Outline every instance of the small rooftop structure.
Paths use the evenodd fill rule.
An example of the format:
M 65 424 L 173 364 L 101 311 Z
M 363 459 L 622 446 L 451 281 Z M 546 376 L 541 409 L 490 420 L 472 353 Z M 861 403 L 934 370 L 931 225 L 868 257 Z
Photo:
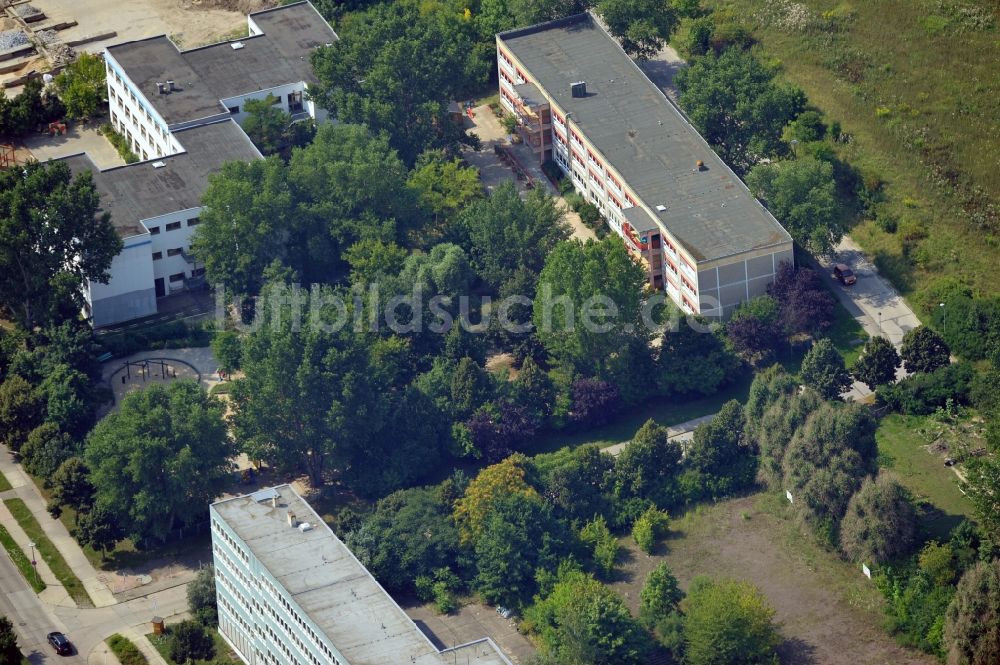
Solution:
M 521 62 L 559 108 L 568 113 L 585 135 L 696 260 L 707 261 L 790 242 L 790 235 L 756 199 L 678 110 L 635 64 L 589 13 L 585 13 L 499 34 L 497 40 Z M 651 229 L 647 220 L 628 218 L 638 230 Z
M 240 127 L 231 118 L 178 131 L 176 135 L 186 148 L 185 152 L 101 171 L 84 152 L 61 160 L 68 164 L 74 175 L 90 170 L 100 198 L 101 210 L 111 214 L 112 223 L 122 238 L 145 233 L 141 220 L 201 206 L 201 198 L 208 184 L 208 176 L 222 167 L 225 162 L 237 160 L 247 162 L 261 158 L 261 154 Z
M 287 484 L 214 503 L 211 508 L 247 546 L 251 552 L 350 663 L 362 665 L 402 664 L 423 665 L 450 665 L 454 652 L 464 664 L 466 659 L 479 665 L 511 665 L 497 650 L 491 640 L 485 639 L 440 652 L 306 502 Z M 301 524 L 309 524 L 311 528 L 302 529 Z

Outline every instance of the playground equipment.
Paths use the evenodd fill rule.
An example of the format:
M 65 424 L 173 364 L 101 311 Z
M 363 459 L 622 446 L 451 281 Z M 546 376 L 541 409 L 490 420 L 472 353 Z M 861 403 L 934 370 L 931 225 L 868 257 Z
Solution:
M 164 379 L 177 377 L 176 369 L 165 361 L 161 360 L 149 359 L 151 360 L 129 361 L 124 361 L 123 366 L 124 371 L 121 381 L 123 385 L 132 380 L 132 369 L 137 369 L 136 373 L 137 379 L 140 375 L 144 383 L 148 379 L 157 378 Z M 159 370 L 159 375 L 154 374 L 157 367 Z

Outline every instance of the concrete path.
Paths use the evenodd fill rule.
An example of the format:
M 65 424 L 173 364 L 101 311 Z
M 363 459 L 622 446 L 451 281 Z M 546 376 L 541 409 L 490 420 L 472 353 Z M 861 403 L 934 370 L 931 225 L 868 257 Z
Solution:
M 669 440 L 676 441 L 683 443 L 692 439 L 694 431 L 698 426 L 709 422 L 714 418 L 716 414 L 709 414 L 680 424 L 669 426 L 667 428 Z M 602 449 L 602 451 L 616 457 L 632 441 L 626 441 Z
M 77 122 L 72 123 L 66 135 L 50 136 L 43 134 L 31 134 L 25 140 L 25 145 L 39 162 L 43 162 L 85 152 L 98 168 L 102 170 L 126 164 L 109 141 L 98 132 L 98 123 L 94 121 L 85 126 Z
M 48 537 L 73 571 L 81 580 L 96 607 L 103 607 L 117 603 L 113 595 L 99 578 L 98 572 L 92 565 L 61 521 L 52 518 L 45 507 L 47 503 L 35 485 L 19 465 L 14 462 L 12 454 L 4 447 L 0 447 L 0 469 L 13 487 L 10 493 L 23 500 Z
M 510 181 L 514 182 L 523 196 L 528 191 L 523 181 L 518 180 L 511 169 L 494 154 L 494 145 L 501 145 L 513 150 L 523 168 L 529 172 L 536 183 L 543 183 L 549 194 L 556 198 L 557 205 L 564 213 L 564 219 L 572 228 L 571 237 L 585 241 L 589 239 L 596 239 L 596 234 L 584 224 L 577 213 L 570 209 L 565 200 L 544 174 L 532 153 L 525 146 L 515 146 L 508 141 L 506 132 L 493 112 L 486 104 L 473 108 L 474 118 L 465 117 L 464 122 L 467 132 L 476 134 L 483 144 L 480 151 L 465 149 L 462 154 L 465 161 L 479 169 L 481 182 L 488 193 L 500 184 Z

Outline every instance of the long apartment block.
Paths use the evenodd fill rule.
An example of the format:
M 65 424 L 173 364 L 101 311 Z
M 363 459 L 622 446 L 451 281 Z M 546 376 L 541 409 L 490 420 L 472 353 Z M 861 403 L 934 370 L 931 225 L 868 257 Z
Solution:
M 667 293 L 684 312 L 712 317 L 726 317 L 740 304 L 765 293 L 781 262 L 793 262 L 792 238 L 721 159 L 659 88 L 647 77 L 591 14 L 586 13 L 500 34 L 496 37 L 500 99 L 504 107 L 518 118 L 518 133 L 540 162 L 552 160 L 597 209 L 647 271 L 650 285 Z
M 204 285 L 204 270 L 190 253 L 190 244 L 209 177 L 227 161 L 250 161 L 263 158 L 239 125 L 246 116 L 246 101 L 270 98 L 294 119 L 325 119 L 325 112 L 308 99 L 308 87 L 316 82 L 311 65 L 312 51 L 339 38 L 310 2 L 305 1 L 249 14 L 247 36 L 183 52 L 165 35 L 110 46 L 104 54 L 111 122 L 141 161 L 101 171 L 85 153 L 65 158 L 73 172 L 91 171 L 104 211 L 108 212 L 125 248 L 112 262 L 109 284 L 93 282 L 84 285 L 87 314 L 96 328 L 157 314 L 159 298 Z
M 440 650 L 413 622 L 308 504 L 287 484 L 213 503 L 210 512 L 220 634 L 248 665 L 452 665 L 457 664 L 512 665 L 491 639 L 486 638 Z

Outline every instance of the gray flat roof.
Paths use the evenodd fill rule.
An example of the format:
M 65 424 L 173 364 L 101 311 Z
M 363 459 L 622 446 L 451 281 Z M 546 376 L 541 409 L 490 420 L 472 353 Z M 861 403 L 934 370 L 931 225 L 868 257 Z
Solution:
M 184 51 L 180 50 L 164 35 L 111 46 L 106 50 L 122 67 L 129 77 L 169 125 L 194 121 L 227 112 L 219 100 L 298 81 L 315 82 L 310 59 L 312 49 L 337 41 L 337 34 L 308 1 L 249 14 L 263 33 Z M 159 94 L 156 84 L 174 80 L 177 90 L 168 94 Z M 233 48 L 233 44 L 242 44 L 242 48 Z
M 651 210 L 662 204 L 667 209 L 656 216 L 697 261 L 713 260 L 745 251 L 791 242 L 789 234 L 753 196 L 681 114 L 589 14 L 582 14 L 526 28 L 498 34 L 498 39 L 520 60 L 560 108 L 572 114 L 571 119 Z M 571 97 L 570 84 L 584 80 L 588 96 L 580 98 Z M 697 160 L 704 162 L 705 170 L 696 170 Z
M 309 505 L 286 484 L 275 488 L 281 494 L 274 508 L 269 500 L 259 504 L 250 494 L 213 503 L 214 510 L 246 544 L 257 559 L 284 588 L 352 665 L 385 665 L 391 663 L 413 663 L 417 665 L 446 665 L 445 661 L 433 645 Z M 314 527 L 305 533 L 288 525 L 287 514 L 291 510 L 299 521 L 308 521 Z
M 91 171 L 101 202 L 102 210 L 110 213 L 112 222 L 121 237 L 128 237 L 145 232 L 141 220 L 199 206 L 210 174 L 220 169 L 225 162 L 237 160 L 246 161 L 261 159 L 261 155 L 240 127 L 231 118 L 178 131 L 174 134 L 185 149 L 183 153 L 100 171 L 85 153 L 63 159 L 74 174 L 87 170 Z M 163 166 L 153 167 L 161 162 Z

